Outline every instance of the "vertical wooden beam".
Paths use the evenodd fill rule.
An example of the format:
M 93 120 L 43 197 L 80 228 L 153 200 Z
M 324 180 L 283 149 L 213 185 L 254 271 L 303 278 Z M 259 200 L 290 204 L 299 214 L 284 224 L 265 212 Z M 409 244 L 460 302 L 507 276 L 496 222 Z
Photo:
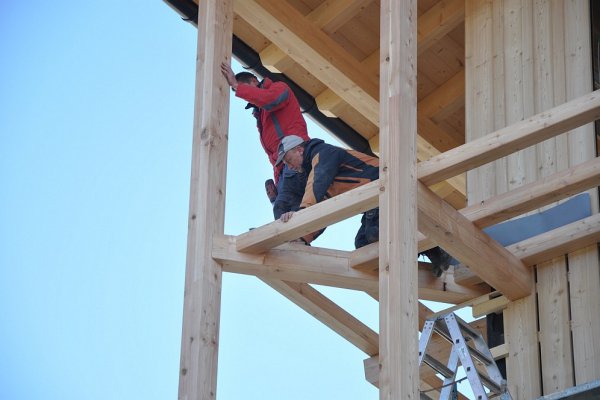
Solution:
M 465 11 L 466 71 L 466 137 L 468 142 L 533 114 L 532 61 L 531 2 L 527 0 L 494 1 L 490 0 L 467 0 Z M 504 313 L 505 338 L 509 346 L 510 356 L 507 360 L 508 383 L 513 398 L 534 398 L 540 395 L 539 355 L 537 341 L 536 309 L 535 294 L 511 303 Z M 536 179 L 535 162 L 535 150 L 528 149 L 479 168 L 467 174 L 469 204 L 473 204 Z
M 191 179 L 185 288 L 179 384 L 179 399 L 216 399 L 216 391 L 221 292 L 221 268 L 211 257 L 213 234 L 218 233 L 223 235 L 229 103 L 229 88 L 220 71 L 220 63 L 231 58 L 231 47 L 233 8 L 231 0 L 206 0 L 199 3 L 197 61 Z
M 532 2 L 528 0 L 506 0 L 494 11 L 494 26 L 503 37 L 502 47 L 494 50 L 503 53 L 504 65 L 498 65 L 502 72 L 503 80 L 494 86 L 496 102 L 503 102 L 504 108 L 498 109 L 497 123 L 512 124 L 534 114 L 533 63 L 531 55 L 533 43 L 532 26 Z M 518 398 L 535 398 L 541 394 L 537 318 L 536 295 L 534 294 L 510 304 L 504 312 L 504 325 L 506 342 L 509 348 L 510 356 L 507 360 L 507 377 L 512 395 Z M 497 163 L 496 178 L 496 190 L 503 193 L 537 179 L 535 148 L 527 148 L 505 158 L 504 165 Z M 531 293 L 535 293 L 534 286 Z
M 540 331 L 539 335 L 540 347 L 540 355 L 542 362 L 542 387 L 545 394 L 557 392 L 573 386 L 573 373 L 569 313 L 567 273 L 565 263 L 565 256 L 538 265 L 538 295 Z
M 565 256 L 537 265 L 538 316 L 542 387 L 544 394 L 555 393 L 574 385 L 571 340 L 567 274 L 567 260 Z M 564 14 L 562 10 L 562 2 L 552 1 L 534 1 L 533 6 L 533 33 L 535 40 L 534 63 L 534 80 L 536 88 L 534 97 L 536 113 L 549 109 L 565 102 L 564 35 Z M 537 169 L 541 178 L 569 167 L 565 155 L 567 151 L 566 134 L 542 142 L 537 147 Z
M 574 364 L 575 374 L 575 384 L 581 384 L 593 380 L 600 379 L 600 320 L 598 311 L 600 307 L 600 271 L 597 245 L 568 254 L 569 272 Z M 564 35 L 565 51 L 566 94 L 567 100 L 576 97 L 578 93 L 589 92 L 592 86 L 590 30 L 590 1 L 563 1 L 563 10 L 565 21 Z M 578 164 L 595 156 L 594 131 L 592 123 L 568 133 L 568 160 L 571 165 Z M 598 195 L 596 190 L 591 191 L 593 212 L 598 212 Z
M 380 256 L 379 260 L 380 280 L 380 399 L 417 399 L 419 395 L 418 386 L 419 379 L 417 350 L 418 314 L 417 279 L 416 162 L 416 121 L 417 117 L 416 72 L 417 63 L 416 31 L 417 13 L 416 0 L 381 0 L 381 18 L 380 125 L 381 130 L 380 177 L 381 188 L 380 203 Z

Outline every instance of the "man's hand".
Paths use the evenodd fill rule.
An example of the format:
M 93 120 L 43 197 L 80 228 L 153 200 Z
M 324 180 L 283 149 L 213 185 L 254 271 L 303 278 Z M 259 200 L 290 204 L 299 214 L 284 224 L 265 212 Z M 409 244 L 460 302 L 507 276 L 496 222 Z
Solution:
M 289 221 L 294 213 L 293 211 L 289 211 L 291 212 L 287 212 L 281 215 L 280 220 L 285 223 Z
M 235 78 L 235 75 L 229 64 L 228 64 L 224 62 L 221 65 L 221 71 L 223 75 L 226 79 L 229 85 L 230 86 L 231 86 L 234 91 L 237 89 L 237 82 Z

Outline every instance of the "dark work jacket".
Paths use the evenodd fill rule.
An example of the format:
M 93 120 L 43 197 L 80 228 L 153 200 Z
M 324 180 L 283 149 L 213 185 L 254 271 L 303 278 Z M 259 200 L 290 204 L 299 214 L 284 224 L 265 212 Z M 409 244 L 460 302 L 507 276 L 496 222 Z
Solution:
M 379 159 L 357 151 L 342 149 L 342 148 L 327 144 L 321 139 L 312 139 L 306 143 L 304 153 L 303 168 L 308 175 L 305 191 L 300 208 L 305 208 L 375 180 L 379 178 Z

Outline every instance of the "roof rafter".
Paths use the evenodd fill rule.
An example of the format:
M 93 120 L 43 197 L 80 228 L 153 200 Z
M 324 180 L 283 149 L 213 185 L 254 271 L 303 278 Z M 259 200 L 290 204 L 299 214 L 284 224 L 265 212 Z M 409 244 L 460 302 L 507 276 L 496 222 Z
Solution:
M 464 0 L 441 0 L 426 12 L 418 18 L 417 29 L 417 38 L 418 44 L 416 53 L 421 54 L 430 48 L 434 44 L 453 30 L 464 21 L 465 15 L 465 4 Z
M 330 0 L 324 2 L 307 15 L 305 18 L 326 33 L 331 33 L 350 20 L 362 9 L 374 0 Z M 273 72 L 284 72 L 294 61 L 289 58 L 287 54 L 274 44 L 271 44 L 259 53 L 263 65 Z

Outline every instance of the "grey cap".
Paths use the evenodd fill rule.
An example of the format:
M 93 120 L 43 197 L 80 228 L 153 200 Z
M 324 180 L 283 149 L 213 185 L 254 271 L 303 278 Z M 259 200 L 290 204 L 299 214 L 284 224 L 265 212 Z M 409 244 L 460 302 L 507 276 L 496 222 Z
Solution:
M 301 137 L 294 135 L 290 135 L 284 137 L 281 141 L 278 148 L 278 157 L 275 165 L 278 166 L 282 162 L 285 155 L 288 151 L 305 142 Z

